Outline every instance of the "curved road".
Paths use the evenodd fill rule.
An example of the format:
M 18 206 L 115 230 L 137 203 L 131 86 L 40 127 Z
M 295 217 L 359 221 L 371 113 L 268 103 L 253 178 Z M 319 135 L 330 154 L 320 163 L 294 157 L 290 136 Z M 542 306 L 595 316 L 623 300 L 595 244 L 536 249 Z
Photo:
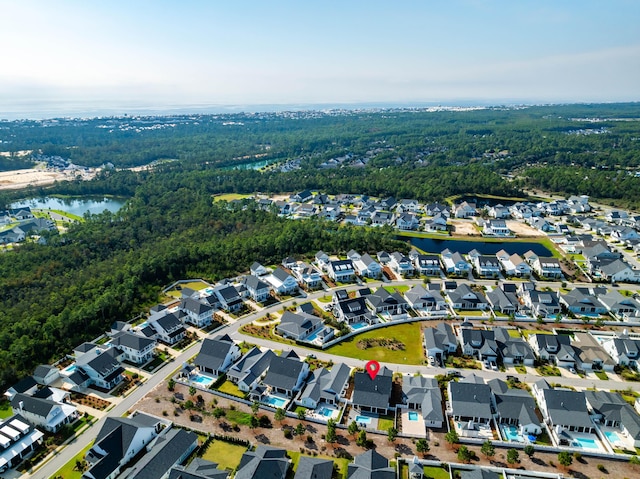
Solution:
M 195 355 L 197 342 L 180 353 L 173 361 L 166 364 L 158 370 L 145 382 L 112 408 L 107 415 L 95 423 L 56 454 L 31 475 L 25 473 L 22 477 L 35 477 L 41 479 L 47 479 L 53 476 L 57 471 L 74 457 L 88 444 L 95 439 L 107 416 L 120 417 L 135 406 L 135 404 L 154 388 L 170 377 L 178 367 Z M 316 300 L 332 292 L 322 290 L 308 295 L 304 298 L 298 297 L 276 304 L 241 318 L 216 331 L 213 335 L 228 334 L 234 339 L 240 341 L 247 340 L 257 345 L 273 349 L 282 349 L 283 343 L 258 339 L 254 337 L 242 335 L 238 330 L 241 326 L 260 318 L 269 313 L 274 313 L 295 302 Z M 587 386 L 610 390 L 631 388 L 640 392 L 640 384 L 620 381 L 561 377 L 552 377 L 552 381 L 566 386 L 583 387 Z M 287 345 L 302 357 L 312 353 L 322 360 L 338 360 L 352 367 L 364 367 L 365 361 L 351 358 L 333 355 L 313 349 Z M 381 366 L 386 366 L 394 372 L 413 374 L 419 372 L 429 376 L 446 373 L 447 369 L 438 367 L 387 363 L 381 363 Z M 473 370 L 476 375 L 488 379 L 499 377 L 504 378 L 507 373 L 483 370 Z M 420 279 L 374 284 L 386 286 L 414 285 L 424 283 Z M 540 380 L 540 376 L 527 374 L 518 376 L 522 381 L 533 382 Z M 332 289 L 345 289 L 349 291 L 360 289 L 364 285 L 351 285 Z M 475 284 L 495 285 L 495 280 L 475 280 Z M 559 288 L 561 283 L 543 282 L 545 286 Z M 640 290 L 640 285 L 625 285 L 625 289 Z M 574 286 L 593 286 L 589 284 L 575 283 Z M 370 283 L 364 286 L 371 287 L 375 285 Z

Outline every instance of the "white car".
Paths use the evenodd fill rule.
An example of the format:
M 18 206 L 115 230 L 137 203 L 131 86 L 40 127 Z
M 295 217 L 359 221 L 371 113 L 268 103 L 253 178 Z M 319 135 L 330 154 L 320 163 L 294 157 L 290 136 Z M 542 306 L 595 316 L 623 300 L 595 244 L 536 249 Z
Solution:
M 576 374 L 576 371 L 574 367 L 569 367 L 568 369 L 570 373 L 575 374 Z

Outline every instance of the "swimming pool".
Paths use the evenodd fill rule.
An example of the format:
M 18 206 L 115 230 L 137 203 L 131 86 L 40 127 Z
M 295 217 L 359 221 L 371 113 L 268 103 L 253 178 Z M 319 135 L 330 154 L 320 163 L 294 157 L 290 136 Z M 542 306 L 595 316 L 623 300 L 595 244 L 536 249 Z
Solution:
M 64 369 L 63 372 L 70 374 L 76 371 L 77 365 L 74 363 Z
M 613 444 L 622 442 L 619 436 L 616 432 L 612 431 L 605 431 L 604 434 L 609 442 Z
M 408 417 L 410 421 L 418 421 L 418 413 L 414 411 L 410 411 L 408 414 Z
M 205 387 L 209 387 L 214 381 L 214 379 L 200 374 L 195 374 L 189 379 L 193 382 Z
M 263 399 L 263 403 L 274 407 L 279 408 L 283 407 L 286 403 L 287 401 L 284 399 L 279 397 L 273 396 L 268 396 Z
M 598 445 L 594 439 L 587 438 L 583 438 L 575 437 L 571 445 L 575 447 L 578 447 L 586 449 L 599 449 Z
M 328 408 L 323 407 L 318 410 L 318 414 L 323 416 L 326 417 L 331 417 L 333 414 L 333 410 Z
M 371 420 L 372 418 L 366 416 L 358 415 L 355 417 L 355 421 L 358 423 L 363 424 L 371 424 Z
M 520 435 L 516 426 L 510 425 L 502 425 L 501 429 L 505 438 L 511 442 L 524 442 L 524 438 Z
M 365 322 L 360 322 L 362 323 L 356 323 L 351 325 L 351 327 L 353 330 L 357 330 L 368 327 L 369 325 L 369 324 Z

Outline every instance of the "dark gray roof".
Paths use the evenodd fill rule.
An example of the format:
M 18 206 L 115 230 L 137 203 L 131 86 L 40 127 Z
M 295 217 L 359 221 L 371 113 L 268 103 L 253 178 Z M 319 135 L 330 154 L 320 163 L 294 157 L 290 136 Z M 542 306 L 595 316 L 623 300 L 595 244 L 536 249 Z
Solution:
M 401 306 L 405 306 L 408 305 L 406 301 L 398 292 L 390 293 L 383 287 L 379 288 L 373 293 L 367 296 L 367 301 L 375 308 L 383 308 L 388 307 L 395 308 Z
M 103 352 L 92 357 L 93 353 L 86 353 L 85 356 L 78 358 L 77 364 L 80 366 L 89 366 L 99 374 L 103 376 L 108 374 L 119 367 L 120 363 L 116 358 L 117 353 L 113 347 Z
M 168 479 L 226 479 L 229 475 L 228 471 L 218 469 L 218 464 L 212 462 L 198 457 L 196 457 L 191 461 L 189 465 L 185 467 L 181 466 L 176 466 L 171 469 Z
M 37 386 L 37 382 L 35 380 L 32 376 L 28 376 L 15 383 L 11 388 L 18 393 L 23 393 L 36 386 Z
M 265 289 L 270 289 L 270 285 L 263 281 L 259 278 L 253 275 L 249 275 L 244 278 L 243 282 L 248 288 L 252 290 L 257 291 Z
M 267 374 L 263 380 L 264 384 L 269 386 L 291 390 L 295 387 L 303 366 L 302 362 L 298 360 L 280 356 L 281 357 L 275 357 L 271 360 Z
M 122 346 L 130 348 L 139 351 L 143 350 L 151 344 L 155 344 L 155 340 L 150 339 L 139 335 L 128 332 L 120 332 L 114 335 L 110 343 L 115 346 Z
M 17 412 L 22 410 L 44 418 L 48 415 L 52 408 L 58 405 L 55 401 L 29 396 L 18 392 L 11 401 L 11 406 L 13 410 Z
M 461 475 L 461 479 L 502 479 L 502 474 L 497 472 L 481 468 L 469 470 L 460 470 Z
M 484 418 L 492 418 L 491 407 L 491 390 L 489 386 L 485 384 L 481 384 L 465 382 L 449 382 L 450 394 L 449 399 L 451 403 L 453 414 L 457 416 Z
M 173 467 L 186 452 L 195 448 L 197 444 L 198 436 L 192 432 L 177 428 L 173 428 L 164 435 L 159 437 L 156 443 L 151 450 L 142 457 L 135 465 L 131 474 L 127 475 L 127 479 L 161 479 L 171 467 Z
M 395 479 L 396 475 L 395 470 L 389 466 L 389 461 L 375 450 L 371 449 L 354 458 L 354 462 L 348 465 L 347 479 Z
M 259 445 L 255 451 L 256 452 L 248 451 L 244 453 L 234 479 L 285 479 L 287 471 L 289 467 L 289 461 L 286 455 L 286 450 L 262 445 Z
M 392 372 L 383 365 L 373 381 L 367 372 L 356 372 L 354 376 L 354 388 L 352 398 L 353 405 L 366 406 L 385 409 L 388 408 L 392 389 Z
M 286 281 L 286 279 L 292 276 L 285 270 L 281 267 L 279 267 L 273 272 L 273 276 L 282 282 Z
M 37 378 L 44 378 L 52 371 L 57 371 L 59 370 L 55 367 L 50 365 L 40 365 L 36 367 L 33 375 L 34 379 Z
M 333 471 L 333 460 L 315 458 L 308 456 L 301 455 L 299 461 L 294 479 L 331 479 Z
M 200 301 L 192 297 L 187 297 L 182 300 L 180 305 L 180 309 L 191 312 L 195 314 L 200 315 L 208 312 L 214 310 L 211 306 Z
M 312 328 L 319 323 L 322 323 L 322 318 L 304 313 L 293 313 L 287 310 L 283 315 L 279 324 L 276 329 L 293 335 L 298 336 L 303 333 L 303 332 Z
M 589 417 L 587 410 L 586 401 L 584 393 L 569 390 L 553 389 L 544 389 L 542 393 L 547 406 L 547 410 L 553 424 L 558 425 L 580 427 L 593 427 L 593 424 Z
M 194 360 L 194 364 L 199 367 L 206 367 L 214 370 L 218 370 L 223 365 L 224 361 L 232 347 L 234 346 L 234 342 L 226 335 L 224 336 L 219 336 L 213 339 L 205 338 L 202 343 L 200 351 Z

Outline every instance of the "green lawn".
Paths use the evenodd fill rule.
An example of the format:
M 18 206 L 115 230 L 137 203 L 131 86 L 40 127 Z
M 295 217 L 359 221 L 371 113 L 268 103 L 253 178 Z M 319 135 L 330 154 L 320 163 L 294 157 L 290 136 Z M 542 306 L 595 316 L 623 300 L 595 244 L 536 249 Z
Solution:
M 74 469 L 76 465 L 76 461 L 82 461 L 86 453 L 90 448 L 94 444 L 92 442 L 83 449 L 83 450 L 66 464 L 56 472 L 53 477 L 57 477 L 58 476 L 64 479 L 81 479 L 82 472 L 75 470 Z
M 319 455 L 317 456 L 312 456 L 321 459 L 328 459 L 332 461 L 337 465 L 338 469 L 338 477 L 342 479 L 346 477 L 349 461 L 348 459 L 344 459 L 327 456 Z M 294 451 L 287 451 L 287 455 L 291 458 L 292 462 L 293 470 L 297 471 L 298 464 L 301 456 L 300 452 Z
M 328 303 L 332 301 L 332 296 L 330 295 L 324 295 L 316 300 L 322 303 Z
M 561 376 L 560 370 L 556 367 L 551 365 L 542 365 L 538 367 L 537 366 L 536 371 L 542 376 Z
M 516 329 L 507 329 L 509 336 L 516 338 L 520 338 L 521 336 L 520 332 Z
M 252 414 L 243 412 L 236 410 L 225 409 L 227 421 L 228 420 L 234 424 L 249 426 L 251 421 Z
M 235 200 L 239 200 L 247 198 L 252 195 L 246 194 L 229 193 L 227 194 L 222 194 L 214 197 L 213 201 L 215 202 L 222 201 L 227 201 L 229 202 Z
M 218 463 L 218 468 L 225 469 L 235 470 L 240 463 L 241 457 L 247 449 L 246 447 L 217 440 L 213 440 L 209 445 L 202 456 L 203 459 Z
M 516 371 L 520 374 L 526 374 L 527 372 L 526 367 L 523 365 L 516 365 L 515 367 Z
M 523 336 L 525 337 L 525 340 L 529 335 L 538 334 L 544 334 L 553 335 L 554 333 L 550 331 L 542 330 L 533 330 L 527 329 L 521 331 Z
M 376 360 L 386 362 L 406 364 L 422 364 L 424 358 L 421 337 L 421 322 L 400 324 L 365 332 L 340 343 L 327 349 L 326 352 L 330 354 L 366 360 Z M 406 349 L 402 350 L 392 350 L 379 346 L 363 349 L 358 348 L 358 340 L 380 338 L 382 337 L 395 339 L 403 343 Z
M 442 467 L 430 466 L 425 466 L 423 470 L 425 478 L 440 479 L 449 479 L 449 472 Z
M 401 294 L 402 294 L 409 290 L 411 288 L 407 285 L 399 285 L 397 286 L 384 286 L 384 289 L 393 294 L 393 293 L 397 292 Z
M 3 401 L 0 401 L 0 419 L 2 419 L 7 418 L 11 416 L 13 412 L 9 401 L 5 400 L 1 400 Z
M 394 426 L 394 420 L 392 416 L 383 416 L 378 419 L 378 430 L 385 431 Z
M 188 288 L 198 291 L 210 286 L 205 282 L 195 280 L 197 281 L 192 281 L 185 283 L 180 283 L 180 291 L 176 288 L 169 290 L 166 294 L 173 297 L 179 298 L 181 295 L 181 289 Z
M 227 379 L 221 386 L 216 388 L 221 392 L 234 396 L 241 398 L 245 398 L 245 393 L 239 390 L 238 386 Z
M 619 393 L 624 400 L 628 403 L 633 406 L 635 402 L 636 398 L 640 397 L 640 394 L 635 391 L 631 389 L 626 389 L 628 390 L 613 390 L 610 392 Z
M 609 379 L 607 375 L 604 371 L 594 371 L 594 374 L 601 380 L 607 380 Z

